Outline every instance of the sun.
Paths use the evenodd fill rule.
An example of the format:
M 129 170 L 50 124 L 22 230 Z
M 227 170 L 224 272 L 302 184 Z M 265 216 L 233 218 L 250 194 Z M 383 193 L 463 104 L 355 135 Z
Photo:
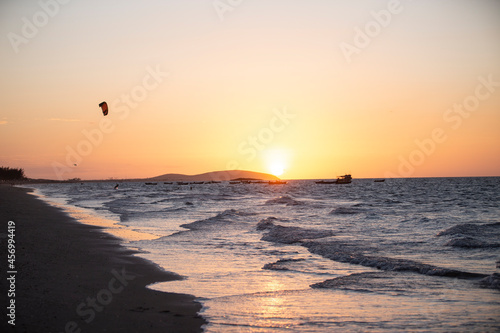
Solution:
M 276 176 L 280 176 L 284 173 L 285 169 L 284 165 L 282 163 L 278 162 L 274 162 L 268 166 L 270 173 Z
M 269 173 L 278 177 L 284 174 L 288 168 L 289 158 L 289 154 L 288 150 L 280 148 L 273 148 L 265 151 L 263 155 L 263 161 Z

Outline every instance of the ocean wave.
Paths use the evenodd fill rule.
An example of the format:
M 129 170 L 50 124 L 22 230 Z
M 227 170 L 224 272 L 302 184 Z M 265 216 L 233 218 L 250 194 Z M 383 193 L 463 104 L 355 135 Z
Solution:
M 229 224 L 234 222 L 235 218 L 242 216 L 251 216 L 256 215 L 256 213 L 246 212 L 240 210 L 230 209 L 220 213 L 215 216 L 202 220 L 197 221 L 190 223 L 180 225 L 180 226 L 191 230 L 198 230 L 210 228 L 214 226 L 218 226 L 222 224 Z
M 133 203 L 135 204 L 131 198 L 119 198 L 108 201 L 106 201 L 102 204 L 105 206 L 112 208 L 116 208 L 125 207 Z
M 491 232 L 500 233 L 500 222 L 494 222 L 496 223 L 481 224 L 477 224 L 467 223 L 456 225 L 452 227 L 438 233 L 437 236 L 454 235 L 471 235 L 486 234 L 490 234 Z
M 310 285 L 311 288 L 318 289 L 336 289 L 353 291 L 367 293 L 384 293 L 392 295 L 410 295 L 416 293 L 416 291 L 422 288 L 429 289 L 440 289 L 447 285 L 447 281 L 424 279 L 418 276 L 406 273 L 396 272 L 379 272 L 368 272 L 356 273 L 345 276 L 338 277 Z
M 271 270 L 276 270 L 287 271 L 291 269 L 288 265 L 288 264 L 297 262 L 306 260 L 302 258 L 299 259 L 281 259 L 273 263 L 269 263 L 264 265 L 262 269 Z
M 500 222 L 495 223 L 481 224 L 466 223 L 457 225 L 442 231 L 437 234 L 438 237 L 446 236 L 452 238 L 443 245 L 467 249 L 490 248 L 495 248 L 500 247 L 500 243 L 498 241 L 500 238 Z
M 297 200 L 296 200 L 289 196 L 285 195 L 286 196 L 282 196 L 268 200 L 264 203 L 267 205 L 276 205 L 285 204 L 286 206 L 290 206 L 299 205 L 303 204 L 303 203 Z
M 353 204 L 352 207 L 372 207 L 375 205 L 368 203 L 364 202 L 360 202 L 360 203 Z
M 356 206 L 352 206 L 344 207 L 346 206 L 341 206 L 334 209 L 329 213 L 332 215 L 353 215 L 363 213 L 363 210 L 362 210 L 358 208 L 353 208 Z
M 331 231 L 327 230 L 320 230 L 308 229 L 297 227 L 287 227 L 275 224 L 276 218 L 271 217 L 261 220 L 257 225 L 257 230 L 265 230 L 268 232 L 260 239 L 267 241 L 286 244 L 290 244 L 300 242 L 304 240 L 313 239 L 323 238 L 332 236 L 335 234 Z
M 395 273 L 387 272 L 364 272 L 362 273 L 356 273 L 327 280 L 310 285 L 311 288 L 318 289 L 334 289 L 353 290 L 367 292 L 381 291 L 381 289 L 388 291 L 396 291 L 403 292 L 407 290 L 406 286 L 401 285 L 395 277 L 396 277 Z
M 224 212 L 218 214 L 215 218 L 223 218 L 239 216 L 252 216 L 257 215 L 257 213 L 244 211 L 245 210 L 230 209 L 229 210 L 223 211 Z
M 264 230 L 269 229 L 275 226 L 274 222 L 278 221 L 280 220 L 275 217 L 268 217 L 266 218 L 261 220 L 257 225 L 257 230 Z
M 468 278 L 485 278 L 487 275 L 479 273 L 474 273 L 440 267 L 411 260 L 406 259 L 392 258 L 380 256 L 369 256 L 362 253 L 362 249 L 356 249 L 344 243 L 331 241 L 322 243 L 316 242 L 310 242 L 302 243 L 311 253 L 318 254 L 324 257 L 335 261 L 375 268 L 386 271 L 397 271 L 410 272 L 434 276 L 450 277 L 467 279 Z
M 360 248 L 356 245 L 338 241 L 316 242 L 310 240 L 313 239 L 335 236 L 332 231 L 307 229 L 298 227 L 286 227 L 276 224 L 277 218 L 271 217 L 260 221 L 257 226 L 257 230 L 266 230 L 267 232 L 262 238 L 262 240 L 279 243 L 290 244 L 300 242 L 302 246 L 306 247 L 310 252 L 338 262 L 360 265 L 375 268 L 386 271 L 410 272 L 433 276 L 438 276 L 460 278 L 485 278 L 487 275 L 479 273 L 474 273 L 440 267 L 411 260 L 378 256 L 371 256 L 363 254 L 369 249 L 364 248 Z
M 163 198 L 156 201 L 150 203 L 152 204 L 160 204 L 174 201 L 174 199 L 172 198 Z
M 403 202 L 399 200 L 395 199 L 388 198 L 384 200 L 383 199 L 383 203 L 388 204 L 386 205 L 391 205 L 402 204 Z
M 175 213 L 180 212 L 187 211 L 187 208 L 185 207 L 170 207 L 172 208 L 167 208 L 163 210 L 162 209 L 162 213 Z
M 447 246 L 462 248 L 493 248 L 500 247 L 500 243 L 489 243 L 473 237 L 459 237 L 451 240 L 444 244 Z
M 499 289 L 500 291 L 500 274 L 498 273 L 494 273 L 491 275 L 486 277 L 481 280 L 480 279 L 479 285 L 484 288 L 493 289 Z

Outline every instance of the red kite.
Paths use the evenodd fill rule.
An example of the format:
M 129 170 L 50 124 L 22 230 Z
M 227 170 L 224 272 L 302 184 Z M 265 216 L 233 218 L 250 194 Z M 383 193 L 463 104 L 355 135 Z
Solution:
M 101 103 L 100 102 L 99 107 L 101 107 L 103 114 L 105 117 L 108 113 L 108 106 L 106 102 L 105 101 Z

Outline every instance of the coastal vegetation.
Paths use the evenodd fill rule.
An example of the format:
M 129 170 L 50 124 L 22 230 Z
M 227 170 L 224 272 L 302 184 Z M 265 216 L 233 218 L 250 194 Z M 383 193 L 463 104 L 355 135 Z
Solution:
M 22 180 L 26 179 L 25 172 L 24 174 L 24 169 L 20 168 L 0 167 L 0 180 Z

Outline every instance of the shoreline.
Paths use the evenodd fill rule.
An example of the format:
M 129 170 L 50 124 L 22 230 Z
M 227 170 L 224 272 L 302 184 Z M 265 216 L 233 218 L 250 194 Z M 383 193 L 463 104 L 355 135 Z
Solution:
M 2 264 L 0 276 L 2 319 L 0 326 L 10 331 L 41 332 L 175 332 L 201 332 L 206 321 L 198 315 L 201 306 L 192 295 L 166 293 L 146 288 L 151 284 L 182 279 L 179 275 L 163 270 L 152 262 L 134 255 L 138 252 L 127 248 L 121 244 L 121 240 L 103 231 L 102 227 L 86 225 L 69 216 L 59 208 L 53 207 L 32 195 L 28 194 L 29 190 L 0 184 L 0 257 L 3 263 L 7 263 L 8 235 L 8 221 L 14 221 L 15 274 L 8 274 L 8 266 Z M 9 324 L 8 307 L 13 300 L 15 305 L 15 326 Z M 15 279 L 13 295 L 6 297 L 13 285 L 6 278 L 13 275 Z

